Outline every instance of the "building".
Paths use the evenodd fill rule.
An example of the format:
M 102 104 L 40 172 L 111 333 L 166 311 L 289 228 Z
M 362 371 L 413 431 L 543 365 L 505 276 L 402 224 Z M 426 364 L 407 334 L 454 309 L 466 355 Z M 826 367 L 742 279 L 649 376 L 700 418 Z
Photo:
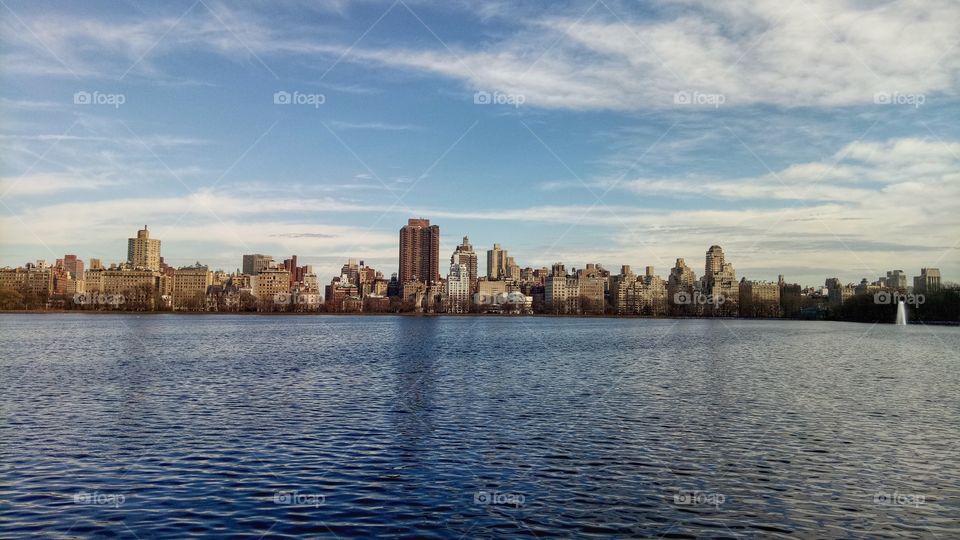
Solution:
M 891 271 L 887 271 L 885 278 L 881 278 L 888 289 L 905 292 L 907 288 L 907 275 L 901 270 L 893 270 Z
M 331 283 L 325 287 L 325 300 L 328 310 L 334 312 L 357 312 L 362 310 L 362 300 L 359 295 L 359 288 L 355 283 L 351 282 L 348 276 L 342 275 L 332 279 Z
M 439 266 L 439 255 L 440 233 L 439 226 L 430 224 L 429 220 L 423 219 L 409 219 L 407 225 L 401 228 L 400 233 L 399 260 L 399 281 L 401 285 L 414 281 L 429 284 L 440 283 Z
M 922 268 L 920 275 L 913 278 L 913 290 L 914 294 L 925 294 L 935 292 L 941 289 L 941 275 L 939 269 L 935 268 Z
M 172 298 L 172 305 L 174 310 L 201 310 L 205 308 L 207 291 L 213 281 L 213 277 L 207 266 L 201 265 L 198 261 L 195 265 L 181 268 L 174 271 Z
M 460 264 L 466 265 L 467 269 L 467 277 L 471 287 L 470 291 L 471 293 L 476 290 L 478 275 L 478 259 L 477 255 L 469 241 L 468 237 L 464 236 L 461 244 L 456 247 L 451 259 L 451 265 Z
M 487 280 L 500 280 L 507 279 L 508 272 L 507 261 L 508 255 L 507 251 L 501 248 L 500 244 L 495 243 L 492 249 L 487 251 Z
M 605 301 L 606 279 L 597 273 L 588 271 L 576 277 L 576 288 L 578 296 L 577 308 L 584 313 L 595 314 L 603 314 L 605 310 Z
M 677 258 L 674 267 L 672 268 L 668 277 L 667 290 L 668 300 L 670 304 L 673 315 L 693 315 L 695 310 L 692 301 L 697 284 L 696 274 L 685 264 L 684 258 Z M 689 298 L 690 302 L 683 302 Z
M 580 299 L 579 280 L 574 276 L 568 276 L 563 263 L 555 263 L 552 267 L 550 275 L 546 278 L 544 286 L 544 309 L 547 313 L 560 314 L 574 314 L 579 313 Z
M 260 273 L 260 272 L 269 268 L 273 265 L 273 260 L 271 256 L 260 254 L 251 254 L 242 256 L 242 270 L 243 274 L 254 276 Z
M 778 283 L 763 281 L 747 281 L 744 277 L 739 284 L 739 312 L 741 317 L 780 317 L 782 312 L 781 305 L 780 287 Z
M 636 315 L 659 316 L 667 314 L 670 304 L 668 300 L 668 282 L 655 275 L 654 267 L 646 266 L 644 275 L 640 276 L 635 275 L 629 265 L 624 265 L 621 270 L 621 274 L 610 279 L 611 287 L 610 294 L 611 302 L 614 312 L 619 315 Z
M 144 269 L 158 271 L 161 269 L 160 258 L 161 242 L 157 239 L 151 239 L 146 224 L 142 230 L 138 230 L 136 238 L 128 238 L 128 245 L 127 262 L 135 269 Z
M 469 267 L 463 262 L 451 263 L 445 286 L 446 300 L 447 303 L 446 308 L 448 313 L 466 313 L 470 311 L 470 296 L 472 287 L 472 283 L 469 272 Z
M 725 256 L 721 247 L 717 245 L 713 245 L 707 250 L 705 258 L 704 287 L 705 291 L 711 289 L 713 286 L 716 274 L 722 271 L 725 261 Z
M 75 255 L 69 254 L 64 257 L 63 262 L 64 268 L 69 272 L 74 280 L 83 280 L 84 262 Z
M 827 294 L 828 302 L 834 306 L 838 306 L 845 302 L 856 294 L 856 288 L 853 284 L 843 285 L 838 278 L 829 278 L 825 280 L 825 286 L 827 290 Z
M 725 260 L 725 256 L 720 246 L 714 245 L 707 250 L 705 258 L 705 273 L 701 282 L 701 291 L 705 295 L 705 302 L 697 305 L 703 308 L 700 312 L 721 316 L 737 316 L 738 312 L 739 285 L 733 265 Z
M 251 277 L 251 287 L 252 293 L 257 299 L 258 311 L 273 311 L 278 308 L 283 309 L 286 304 L 287 296 L 290 292 L 290 271 L 280 268 L 266 268 Z
M 51 268 L 28 267 L 22 268 L 8 268 L 0 269 L 0 289 L 5 289 L 14 290 L 23 293 L 30 293 L 35 294 L 44 300 L 54 292 L 54 273 Z

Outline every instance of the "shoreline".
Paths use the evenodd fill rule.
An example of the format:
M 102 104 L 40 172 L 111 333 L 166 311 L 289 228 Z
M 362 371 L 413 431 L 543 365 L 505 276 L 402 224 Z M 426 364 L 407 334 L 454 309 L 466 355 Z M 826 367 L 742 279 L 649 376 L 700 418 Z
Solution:
M 790 321 L 807 322 L 811 321 L 855 323 L 864 324 L 894 324 L 893 321 L 886 323 L 846 320 L 757 317 L 694 317 L 595 315 L 571 314 L 530 314 L 516 315 L 469 313 L 458 314 L 446 313 L 382 313 L 366 312 L 346 313 L 324 312 L 239 312 L 175 311 L 115 311 L 44 309 L 35 309 L 31 310 L 0 310 L 0 314 L 70 314 L 74 313 L 89 315 L 164 315 L 225 316 L 229 315 L 281 317 L 286 316 L 351 316 L 372 317 L 391 316 L 425 318 L 443 318 L 447 317 L 464 318 L 482 317 L 499 318 L 558 318 L 581 319 L 625 319 L 648 320 L 719 320 L 756 321 Z M 909 325 L 960 326 L 960 321 L 909 321 Z

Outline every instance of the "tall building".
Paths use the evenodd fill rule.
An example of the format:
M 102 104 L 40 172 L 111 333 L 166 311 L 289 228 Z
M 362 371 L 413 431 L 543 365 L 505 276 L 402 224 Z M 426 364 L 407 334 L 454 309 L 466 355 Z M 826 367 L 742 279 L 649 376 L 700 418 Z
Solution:
M 242 270 L 243 274 L 250 275 L 256 275 L 272 266 L 273 260 L 271 256 L 259 254 L 252 254 L 248 255 L 243 255 Z
M 724 253 L 721 247 L 717 245 L 713 245 L 707 250 L 705 259 L 704 288 L 708 290 L 712 288 L 714 284 L 716 274 L 722 271 L 725 261 Z
M 466 264 L 471 293 L 476 289 L 478 266 L 478 257 L 469 241 L 468 237 L 464 236 L 461 244 L 457 246 L 451 258 L 451 265 L 460 264 Z
M 905 291 L 907 286 L 907 275 L 901 270 L 893 270 L 886 272 L 886 278 L 883 278 L 887 288 L 896 290 Z
M 914 293 L 928 293 L 938 291 L 941 287 L 941 275 L 939 269 L 935 268 L 922 268 L 920 275 L 913 278 Z
M 472 282 L 470 279 L 468 266 L 460 261 L 456 263 L 451 263 L 446 283 L 447 311 L 450 313 L 465 313 L 469 312 L 470 306 L 470 294 L 472 286 Z
M 440 283 L 439 266 L 439 255 L 440 233 L 439 226 L 430 224 L 429 220 L 423 219 L 409 219 L 407 225 L 401 228 L 400 233 L 399 266 L 399 281 L 401 285 L 414 281 L 429 284 Z
M 487 276 L 488 280 L 499 280 L 506 279 L 507 269 L 507 251 L 502 249 L 499 243 L 495 243 L 492 249 L 487 251 Z
M 75 255 L 69 254 L 63 258 L 65 268 L 71 275 L 74 280 L 83 280 L 84 262 Z
M 147 269 L 156 271 L 160 271 L 160 240 L 156 239 L 151 239 L 146 224 L 142 230 L 138 230 L 136 238 L 128 238 L 128 247 L 127 262 L 135 268 Z

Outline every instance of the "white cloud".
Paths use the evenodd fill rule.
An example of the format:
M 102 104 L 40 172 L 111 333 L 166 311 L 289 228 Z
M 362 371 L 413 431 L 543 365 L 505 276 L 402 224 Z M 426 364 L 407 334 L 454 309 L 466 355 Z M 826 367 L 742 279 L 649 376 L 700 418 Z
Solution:
M 300 57 L 346 55 L 343 60 L 432 73 L 461 81 L 469 88 L 523 94 L 528 105 L 552 108 L 633 110 L 674 108 L 673 94 L 683 91 L 724 94 L 727 106 L 770 104 L 790 107 L 868 105 L 877 92 L 917 93 L 956 97 L 960 71 L 960 54 L 955 54 L 956 31 L 960 26 L 960 4 L 952 0 L 893 0 L 877 5 L 849 0 L 754 0 L 698 1 L 661 0 L 653 5 L 655 16 L 636 17 L 615 3 L 616 15 L 599 3 L 582 20 L 579 13 L 526 19 L 516 31 L 477 49 L 436 47 L 420 49 L 352 47 L 320 40 L 307 27 L 279 34 L 262 13 L 212 6 L 216 17 L 202 5 L 178 22 L 174 17 L 144 21 L 103 21 L 81 17 L 34 17 L 28 22 L 35 33 L 71 70 L 78 73 L 123 71 L 139 60 L 135 73 L 158 74 L 154 60 L 169 52 L 202 49 L 236 60 L 260 62 L 286 55 Z M 64 75 L 64 66 L 37 50 L 29 34 L 7 39 L 20 46 L 15 55 L 33 51 L 43 62 L 9 57 L 6 68 L 39 70 Z

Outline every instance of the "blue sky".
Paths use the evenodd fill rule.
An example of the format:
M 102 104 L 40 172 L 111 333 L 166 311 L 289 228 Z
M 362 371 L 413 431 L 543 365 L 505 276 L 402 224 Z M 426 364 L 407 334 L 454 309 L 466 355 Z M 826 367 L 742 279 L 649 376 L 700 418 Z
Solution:
M 917 275 L 921 266 L 940 267 L 948 281 L 960 277 L 960 34 L 960 4 L 949 0 L 916 2 L 694 0 L 550 2 L 297 1 L 33 2 L 2 0 L 0 66 L 0 266 L 75 254 L 121 262 L 128 237 L 146 222 L 163 243 L 162 254 L 174 266 L 200 261 L 227 270 L 239 267 L 242 253 L 268 253 L 281 260 L 294 252 L 327 280 L 348 257 L 361 258 L 388 274 L 396 270 L 397 232 L 409 217 L 423 216 L 440 225 L 445 256 L 465 233 L 481 252 L 497 241 L 524 266 L 599 262 L 608 267 L 654 265 L 662 276 L 679 256 L 701 274 L 705 249 L 721 244 L 741 276 L 816 284 L 831 275 L 853 282 L 896 268 Z M 275 103 L 276 92 L 287 92 L 303 103 Z M 481 91 L 495 103 L 475 103 Z

